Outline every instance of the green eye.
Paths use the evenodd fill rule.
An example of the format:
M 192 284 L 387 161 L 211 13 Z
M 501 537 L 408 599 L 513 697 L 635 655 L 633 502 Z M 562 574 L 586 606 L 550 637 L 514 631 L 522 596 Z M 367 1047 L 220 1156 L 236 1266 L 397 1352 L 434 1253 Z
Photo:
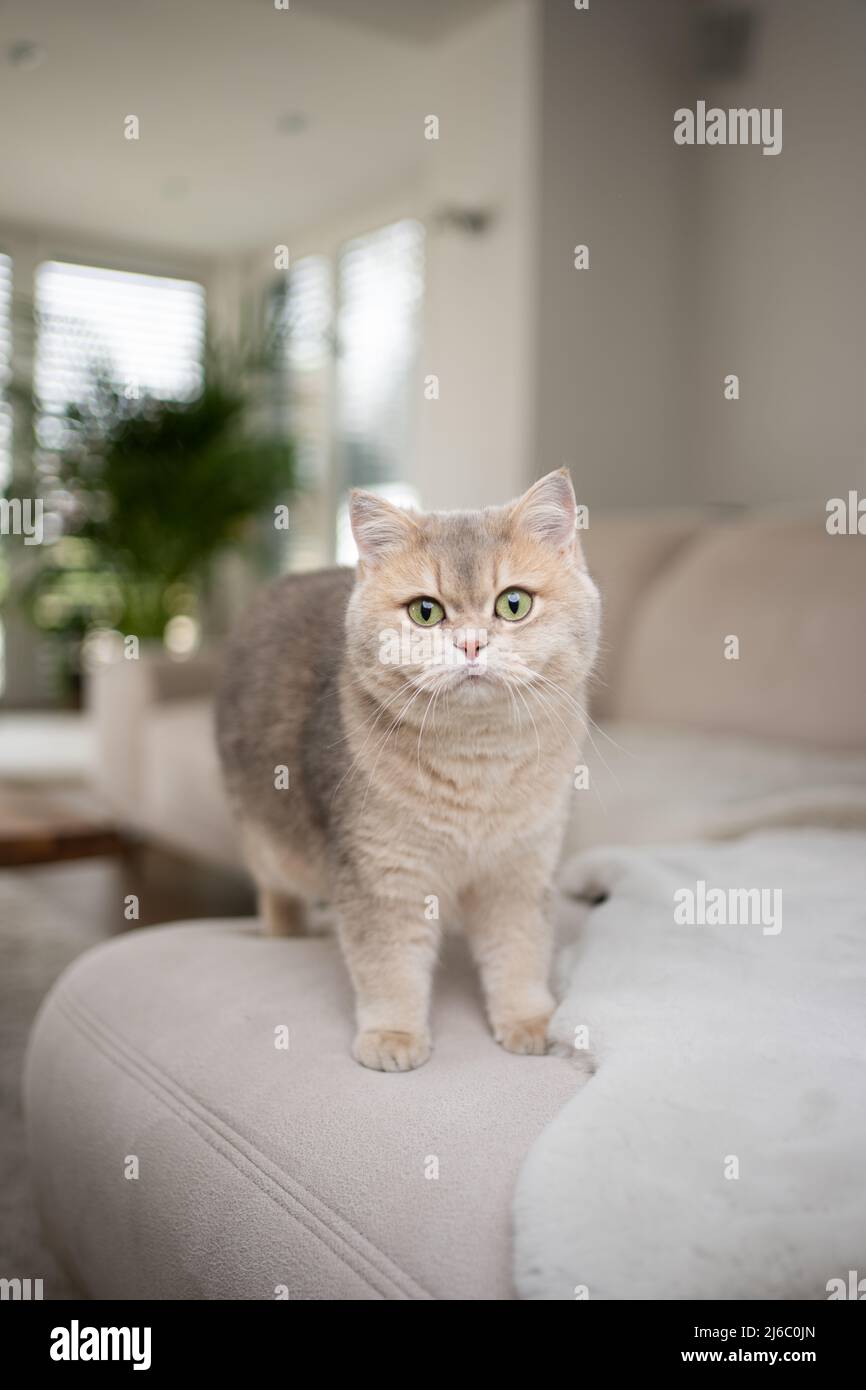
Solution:
M 443 607 L 436 601 L 427 597 L 422 597 L 412 601 L 408 606 L 408 613 L 412 620 L 420 626 L 429 628 L 435 626 L 441 622 L 445 615 Z
M 532 608 L 532 596 L 522 589 L 509 589 L 499 595 L 495 604 L 495 611 L 498 616 L 509 621 L 518 621 L 524 618 Z

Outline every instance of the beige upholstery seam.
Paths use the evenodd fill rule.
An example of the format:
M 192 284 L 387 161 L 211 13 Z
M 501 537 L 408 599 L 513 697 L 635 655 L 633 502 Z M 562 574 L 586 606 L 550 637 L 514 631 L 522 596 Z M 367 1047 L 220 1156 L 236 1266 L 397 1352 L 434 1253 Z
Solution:
M 205 1143 L 229 1162 L 287 1214 L 295 1219 L 360 1277 L 385 1298 L 394 1294 L 406 1299 L 433 1299 L 432 1295 L 398 1267 L 366 1237 L 352 1228 L 345 1220 L 293 1180 L 289 1186 L 285 1175 L 267 1171 L 270 1161 L 248 1141 L 244 1140 L 197 1098 L 171 1079 L 150 1059 L 130 1055 L 129 1047 L 81 1001 L 73 998 L 64 988 L 54 996 L 71 1023 L 108 1059 L 140 1084 L 185 1122 L 196 1121 L 195 1131 Z M 359 1269 L 338 1249 L 320 1234 L 319 1226 L 369 1268 Z M 309 1218 L 305 1222 L 265 1185 L 270 1183 L 280 1194 L 298 1207 Z M 347 1235 L 312 1209 L 311 1203 L 316 1203 L 351 1234 Z M 381 1266 L 361 1245 L 368 1247 L 386 1267 Z M 210 1136 L 216 1136 L 227 1148 L 220 1148 Z M 248 1172 L 238 1161 L 242 1159 L 254 1172 Z M 293 1190 L 293 1186 L 299 1189 L 306 1201 Z

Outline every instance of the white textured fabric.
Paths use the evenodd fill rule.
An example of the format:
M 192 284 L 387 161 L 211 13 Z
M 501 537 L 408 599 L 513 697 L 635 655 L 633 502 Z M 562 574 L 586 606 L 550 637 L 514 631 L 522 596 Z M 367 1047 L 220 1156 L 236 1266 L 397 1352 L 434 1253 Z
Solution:
M 688 844 L 652 849 L 599 849 L 574 859 L 563 878 L 572 894 L 609 893 L 609 899 L 591 910 L 573 901 L 562 906 L 563 928 L 575 937 L 559 959 L 561 999 L 552 1028 L 563 1050 L 574 1056 L 575 1029 L 586 1028 L 597 1071 L 538 1139 L 521 1172 L 516 1195 L 516 1283 L 524 1299 L 572 1299 L 585 1288 L 590 1299 L 826 1299 L 828 1281 L 862 1267 L 866 1248 L 866 1105 L 866 835 L 810 829 L 765 833 L 729 845 Z M 771 935 L 760 925 L 676 925 L 673 893 L 700 881 L 717 888 L 781 888 L 782 930 Z

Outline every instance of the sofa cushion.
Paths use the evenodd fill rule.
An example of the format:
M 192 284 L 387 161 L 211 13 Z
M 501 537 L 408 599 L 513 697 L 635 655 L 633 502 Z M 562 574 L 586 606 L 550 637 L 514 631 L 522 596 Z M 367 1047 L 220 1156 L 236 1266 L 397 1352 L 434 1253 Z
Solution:
M 841 749 L 866 748 L 866 546 L 864 537 L 828 535 L 822 513 L 813 520 L 751 519 L 706 530 L 698 542 L 683 548 L 660 575 L 647 596 L 620 661 L 619 678 L 608 708 L 610 717 Z M 739 659 L 725 659 L 725 641 L 733 635 L 739 642 Z
M 706 521 L 699 513 L 684 510 L 680 512 L 607 515 L 592 511 L 590 524 L 582 538 L 588 567 L 602 594 L 603 608 L 601 645 L 592 684 L 592 708 L 595 718 L 607 718 L 613 706 L 623 655 L 640 618 L 644 598 L 657 577 L 687 543 L 697 536 Z
M 205 697 L 152 703 L 144 713 L 140 731 L 143 756 L 142 788 L 144 792 L 135 813 L 137 827 L 150 835 L 199 859 L 212 860 L 231 867 L 243 866 L 237 823 L 233 820 L 221 772 L 214 733 L 214 705 L 212 699 Z
M 859 801 L 866 790 L 866 752 L 851 754 L 731 735 L 711 734 L 656 725 L 612 722 L 591 729 L 582 753 L 588 770 L 588 785 L 573 791 L 563 856 L 607 844 L 653 844 L 710 834 L 748 813 L 772 817 L 775 808 L 799 802 L 806 809 L 820 805 L 823 793 L 848 791 Z
M 510 1204 L 517 1171 L 527 1149 L 577 1085 L 577 1072 L 561 1057 L 519 1057 L 501 1051 L 487 1030 L 461 939 L 448 941 L 436 990 L 433 1058 L 415 1073 L 387 1074 L 363 1070 L 349 1056 L 352 1028 L 351 990 L 333 938 L 264 939 L 252 923 L 213 922 L 134 931 L 79 958 L 50 993 L 33 1030 L 24 1080 L 35 1189 L 49 1238 L 82 1287 L 94 1298 L 274 1298 L 278 1288 L 301 1299 L 503 1299 L 511 1298 Z M 288 1051 L 274 1045 L 280 1027 L 288 1028 Z M 138 1178 L 124 1176 L 137 1158 Z

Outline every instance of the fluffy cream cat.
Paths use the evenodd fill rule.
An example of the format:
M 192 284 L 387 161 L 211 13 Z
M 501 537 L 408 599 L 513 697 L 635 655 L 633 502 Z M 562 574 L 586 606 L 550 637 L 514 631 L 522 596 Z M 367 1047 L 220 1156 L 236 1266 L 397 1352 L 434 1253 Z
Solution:
M 407 1071 L 430 1056 L 429 1004 L 442 915 L 459 916 L 478 964 L 495 1040 L 514 1053 L 543 1053 L 553 1001 L 548 985 L 551 945 L 549 898 L 578 756 L 585 685 L 598 645 L 599 599 L 578 548 L 574 492 L 565 470 L 549 474 L 510 505 L 471 512 L 421 514 L 402 510 L 366 492 L 351 495 L 351 522 L 360 557 L 357 569 L 282 578 L 256 607 L 231 645 L 219 703 L 218 733 L 225 774 L 267 924 L 273 932 L 300 930 L 305 902 L 328 897 L 338 913 L 339 936 L 356 994 L 355 1059 L 369 1068 Z

